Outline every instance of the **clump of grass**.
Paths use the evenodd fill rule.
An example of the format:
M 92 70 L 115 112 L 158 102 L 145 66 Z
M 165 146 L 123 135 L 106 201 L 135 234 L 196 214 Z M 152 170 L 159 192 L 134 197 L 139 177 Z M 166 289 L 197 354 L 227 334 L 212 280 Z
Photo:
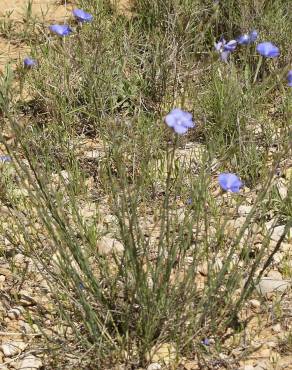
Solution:
M 115 7 L 106 2 L 86 2 L 86 8 L 94 13 L 94 22 L 82 26 L 72 25 L 76 31 L 68 38 L 43 37 L 35 51 L 40 67 L 21 74 L 20 89 L 29 89 L 34 109 L 28 109 L 30 123 L 24 128 L 18 123 L 23 102 L 13 102 L 9 72 L 1 80 L 1 107 L 6 124 L 17 138 L 17 146 L 13 150 L 2 137 L 3 143 L 14 158 L 14 166 L 21 185 L 27 191 L 22 203 L 5 193 L 12 205 L 11 218 L 18 229 L 6 233 L 9 240 L 43 267 L 42 273 L 50 284 L 58 310 L 55 314 L 59 320 L 72 328 L 71 340 L 75 351 L 85 352 L 95 365 L 102 368 L 121 362 L 131 366 L 145 366 L 150 360 L 151 349 L 160 343 L 173 343 L 178 357 L 202 350 L 202 339 L 213 337 L 219 349 L 228 330 L 240 331 L 239 312 L 259 279 L 269 265 L 275 249 L 269 252 L 269 233 L 262 230 L 273 200 L 273 183 L 275 171 L 291 150 L 289 139 L 289 103 L 291 96 L 283 84 L 271 75 L 253 84 L 256 62 L 252 48 L 237 51 L 226 66 L 214 59 L 213 42 L 223 34 L 234 35 L 242 21 L 250 27 L 249 15 L 255 13 L 254 21 L 259 30 L 264 29 L 266 20 L 261 22 L 259 12 L 272 12 L 272 2 L 267 2 L 264 11 L 248 5 L 243 7 L 232 1 L 218 4 L 184 1 L 143 1 L 133 2 L 133 18 L 116 16 Z M 196 125 L 186 136 L 177 137 L 162 122 L 166 113 L 177 105 L 194 113 Z M 220 192 L 217 176 L 219 172 L 237 172 L 250 189 L 238 194 Z M 123 244 L 123 252 L 103 255 L 98 248 L 99 239 L 108 234 Z M 236 219 L 238 206 L 252 201 L 252 209 L 245 221 L 232 228 L 232 220 Z M 100 147 L 99 155 L 90 161 L 79 149 L 84 141 Z M 273 100 L 280 90 L 282 99 L 281 114 L 276 121 L 272 120 L 270 110 L 278 109 Z M 289 225 L 291 214 L 283 199 L 276 215 Z M 260 229 L 264 240 L 256 254 L 252 250 L 254 238 Z M 96 214 L 86 217 L 83 210 L 94 203 Z M 276 63 L 270 68 L 279 76 L 281 66 Z M 279 14 L 284 11 L 284 4 L 278 0 Z M 278 151 L 271 155 L 271 149 L 276 142 Z M 109 225 L 105 219 L 109 214 L 114 221 Z M 280 41 L 285 45 L 288 41 L 288 36 Z M 52 346 L 58 351 L 58 345 L 52 341 Z M 19 247 L 19 234 L 23 241 Z M 249 66 L 244 69 L 242 60 Z

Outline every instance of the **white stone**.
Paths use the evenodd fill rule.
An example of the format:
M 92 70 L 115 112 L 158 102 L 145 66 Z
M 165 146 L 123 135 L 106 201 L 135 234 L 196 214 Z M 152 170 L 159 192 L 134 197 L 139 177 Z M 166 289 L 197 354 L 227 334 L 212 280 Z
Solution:
M 13 308 L 9 310 L 7 314 L 8 317 L 13 320 L 14 319 L 16 319 L 20 317 L 21 313 L 21 311 L 17 308 Z
M 254 370 L 267 370 L 268 368 L 266 363 L 264 362 L 262 362 L 258 364 L 254 367 Z
M 249 301 L 251 306 L 254 308 L 260 308 L 261 304 L 260 301 L 256 300 L 257 299 L 253 299 Z
M 238 215 L 241 217 L 246 216 L 251 212 L 252 208 L 252 206 L 244 205 L 240 205 L 238 208 Z
M 85 157 L 83 158 L 90 159 L 97 159 L 102 156 L 101 155 L 99 150 L 91 150 L 84 152 L 83 156 Z
M 279 322 L 278 324 L 276 324 L 273 326 L 272 327 L 273 332 L 277 333 L 281 333 L 282 330 L 281 325 Z
M 283 200 L 287 197 L 288 193 L 288 189 L 284 179 L 280 178 L 279 178 L 276 186 L 277 186 L 278 191 L 281 198 Z
M 150 364 L 147 368 L 147 370 L 158 370 L 162 369 L 161 365 L 158 363 L 154 363 Z
M 42 361 L 38 358 L 33 355 L 28 355 L 18 364 L 17 369 L 20 370 L 32 370 L 39 369 L 41 366 L 42 368 Z
M 269 270 L 268 276 L 269 278 L 278 280 L 282 280 L 282 276 L 280 272 L 276 270 L 271 270 L 270 272 Z
M 256 286 L 257 291 L 262 294 L 266 295 L 270 293 L 277 292 L 282 293 L 286 291 L 291 285 L 291 281 L 289 280 L 282 280 L 274 279 L 267 277 L 263 277 L 260 281 Z
M 4 352 L 5 357 L 12 357 L 22 352 L 23 349 L 25 349 L 26 345 L 24 342 L 20 341 L 15 341 L 11 342 L 3 343 L 1 347 L 3 354 Z
M 117 240 L 112 238 L 107 237 L 103 237 L 98 241 L 97 246 L 98 252 L 103 255 L 108 255 L 112 253 L 115 254 L 119 255 L 123 254 L 124 250 L 124 246 Z

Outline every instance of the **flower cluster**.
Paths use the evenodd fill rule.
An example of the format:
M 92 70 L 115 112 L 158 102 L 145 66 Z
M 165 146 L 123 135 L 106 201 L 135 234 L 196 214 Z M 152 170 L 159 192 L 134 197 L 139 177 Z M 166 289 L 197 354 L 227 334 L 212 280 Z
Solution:
M 69 25 L 65 24 L 54 24 L 49 26 L 49 30 L 54 34 L 59 35 L 57 36 L 64 37 L 70 35 L 73 31 L 71 27 Z M 91 22 L 93 19 L 93 15 L 84 11 L 85 10 L 79 9 L 75 9 L 71 12 L 75 18 L 77 22 L 82 23 Z M 26 57 L 23 61 L 24 67 L 28 69 L 35 67 L 38 65 L 37 61 L 29 57 Z
M 256 30 L 252 30 L 251 32 L 243 34 L 236 38 L 236 40 L 232 40 L 227 43 L 223 37 L 218 43 L 215 43 L 215 50 L 220 53 L 221 59 L 226 62 L 230 53 L 236 49 L 237 44 L 242 45 L 248 45 L 256 41 L 258 37 L 258 33 Z M 280 54 L 279 48 L 270 42 L 262 42 L 257 45 L 256 49 L 259 54 L 267 58 L 274 58 L 279 56 Z
M 73 32 L 69 25 L 64 24 L 62 25 L 56 24 L 49 26 L 50 31 L 62 37 L 67 36 Z M 85 10 L 79 9 L 74 9 L 72 12 L 73 15 L 78 22 L 81 23 L 91 22 L 93 19 L 93 15 L 84 11 Z
M 255 30 L 254 30 L 247 34 L 248 33 L 246 33 L 239 36 L 236 40 L 238 44 L 243 45 L 247 45 L 252 43 L 255 42 L 258 37 L 258 32 Z
M 255 29 L 248 33 L 244 33 L 238 37 L 227 42 L 223 37 L 215 44 L 215 50 L 220 54 L 221 60 L 227 62 L 229 55 L 236 50 L 237 45 L 248 45 L 254 43 L 258 37 L 258 33 Z M 187 133 L 189 129 L 195 127 L 192 114 L 179 108 L 174 108 L 166 115 L 165 120 L 167 126 L 173 129 L 175 133 L 182 135 Z M 218 177 L 218 181 L 221 188 L 226 191 L 237 193 L 243 185 L 240 179 L 233 173 L 221 173 Z M 280 54 L 279 48 L 269 41 L 259 43 L 256 47 L 257 52 L 262 56 L 266 58 L 274 58 L 279 56 Z M 54 24 L 48 27 L 51 32 L 61 37 L 69 36 L 73 31 L 69 25 L 65 24 Z M 74 9 L 72 13 L 78 23 L 82 23 L 91 22 L 93 19 L 93 15 L 84 11 L 83 9 Z M 30 57 L 26 57 L 23 62 L 25 68 L 32 68 L 37 66 L 38 62 Z M 292 70 L 289 70 L 287 77 L 288 86 L 292 87 Z M 2 156 L 0 161 L 6 162 L 12 159 L 8 156 Z

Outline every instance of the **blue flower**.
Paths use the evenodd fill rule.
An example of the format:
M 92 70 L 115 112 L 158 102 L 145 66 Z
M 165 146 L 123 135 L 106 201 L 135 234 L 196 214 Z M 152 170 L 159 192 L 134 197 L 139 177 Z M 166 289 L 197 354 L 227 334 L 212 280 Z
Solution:
M 243 185 L 243 184 L 240 180 L 235 174 L 231 173 L 223 173 L 218 176 L 218 181 L 222 189 L 226 191 L 229 191 L 237 193 Z
M 186 133 L 187 132 L 189 128 L 193 128 L 194 124 L 192 120 L 192 114 L 188 112 L 182 110 L 178 108 L 174 108 L 165 118 L 165 121 L 168 126 L 172 128 L 173 128 L 176 133 L 181 135 Z
M 292 71 L 291 69 L 288 73 L 287 77 L 288 85 L 288 86 L 292 87 Z
M 231 52 L 235 50 L 237 45 L 237 41 L 236 40 L 232 40 L 230 41 L 224 45 L 223 46 L 224 51 L 229 51 Z
M 258 44 L 256 48 L 256 49 L 260 55 L 261 55 L 268 58 L 274 58 L 279 56 L 280 54 L 279 48 L 270 42 L 263 42 L 259 44 Z
M 256 30 L 252 30 L 254 31 L 251 31 L 249 35 L 250 37 L 250 41 L 252 42 L 256 41 L 256 40 L 258 37 L 258 32 Z
M 256 40 L 258 36 L 258 33 L 255 29 L 248 34 L 244 34 L 240 36 L 237 38 L 237 42 L 242 45 L 246 45 L 251 43 L 255 41 Z
M 76 18 L 78 22 L 91 22 L 93 18 L 93 16 L 89 13 L 86 12 L 81 9 L 74 9 L 72 12 L 75 17 Z
M 237 45 L 237 41 L 236 40 L 232 40 L 227 43 L 225 39 L 223 38 L 217 43 L 215 43 L 215 47 L 216 51 L 220 53 L 220 56 L 222 60 L 226 62 L 230 53 L 231 52 L 235 50 Z
M 9 156 L 7 155 L 3 155 L 1 156 L 0 157 L 0 163 L 2 163 L 11 162 L 12 160 L 13 159 Z
M 227 62 L 229 55 L 231 52 L 229 51 L 223 51 L 220 53 L 220 57 L 222 61 Z
M 204 338 L 201 342 L 203 345 L 208 346 L 210 345 L 210 340 L 208 338 Z
M 68 35 L 73 32 L 69 25 L 63 25 L 55 24 L 50 26 L 49 27 L 50 31 L 58 35 L 63 37 Z
M 37 62 L 37 61 L 29 57 L 25 57 L 27 58 L 24 58 L 23 63 L 26 68 L 31 68 L 36 67 L 38 63 Z

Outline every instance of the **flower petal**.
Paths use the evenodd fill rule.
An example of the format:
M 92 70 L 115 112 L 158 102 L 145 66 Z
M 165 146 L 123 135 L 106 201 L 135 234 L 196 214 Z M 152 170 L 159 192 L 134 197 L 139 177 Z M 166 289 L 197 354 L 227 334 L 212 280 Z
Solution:
M 188 130 L 188 128 L 181 125 L 177 125 L 177 124 L 173 126 L 174 130 L 176 133 L 181 135 L 186 133 Z
M 226 44 L 225 44 L 223 48 L 225 52 L 226 51 L 231 51 L 231 52 L 235 50 L 237 45 L 237 41 L 236 40 L 232 40 L 230 41 Z
M 250 36 L 248 34 L 244 34 L 242 35 L 237 38 L 237 42 L 241 45 L 246 45 L 250 43 Z
M 292 71 L 291 69 L 288 73 L 287 77 L 288 85 L 288 86 L 292 87 Z
M 57 34 L 57 35 L 61 36 L 65 36 L 69 35 L 72 31 L 72 29 L 68 26 L 70 25 L 63 25 L 55 24 L 50 26 L 49 27 L 50 31 Z
M 222 189 L 226 191 L 236 192 L 240 191 L 239 190 L 242 186 L 243 185 L 239 178 L 234 174 L 232 173 L 223 173 L 218 176 L 218 181 Z
M 88 13 L 81 9 L 74 9 L 72 12 L 75 18 L 80 22 L 89 22 L 93 20 L 93 16 L 89 13 Z
M 254 42 L 258 37 L 258 32 L 256 30 L 252 30 L 249 35 L 250 39 L 250 42 Z
M 166 124 L 170 127 L 174 127 L 176 123 L 176 119 L 174 115 L 170 113 L 165 117 L 165 120 Z
M 37 64 L 37 61 L 29 57 L 25 57 L 27 58 L 24 58 L 23 63 L 26 68 L 32 68 L 36 66 L 37 66 L 38 62 Z
M 222 51 L 220 54 L 221 60 L 225 62 L 227 62 L 230 52 L 231 51 Z
M 278 57 L 280 54 L 279 48 L 270 42 L 263 42 L 259 44 L 258 44 L 256 48 L 259 54 L 265 57 L 271 58 Z

